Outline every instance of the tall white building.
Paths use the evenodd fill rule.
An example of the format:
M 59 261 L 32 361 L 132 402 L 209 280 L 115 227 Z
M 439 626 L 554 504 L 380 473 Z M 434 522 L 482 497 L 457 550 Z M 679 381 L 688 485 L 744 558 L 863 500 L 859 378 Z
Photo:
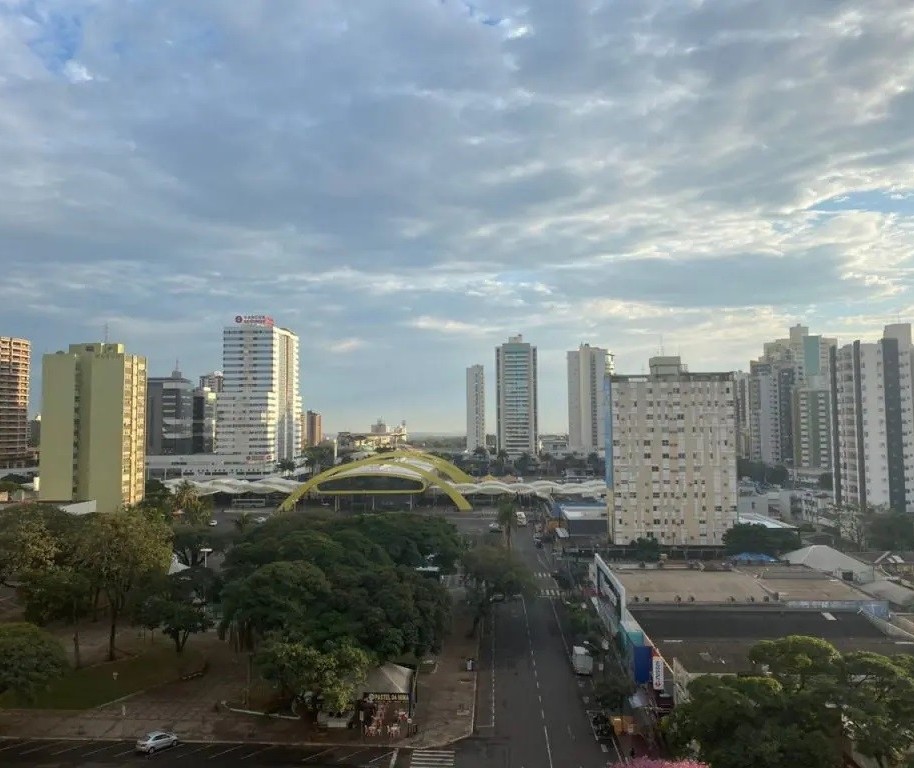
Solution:
M 603 394 L 604 377 L 613 373 L 613 355 L 608 350 L 582 343 L 577 351 L 567 351 L 569 430 L 569 449 L 575 452 L 588 454 L 593 453 L 603 454 L 605 449 L 605 404 Z
M 831 380 L 834 441 L 834 490 L 836 503 L 858 505 L 864 508 L 885 505 L 899 511 L 914 512 L 914 431 L 911 424 L 914 411 L 914 359 L 911 324 L 886 325 L 882 339 L 874 343 L 863 343 L 858 340 L 836 349 L 833 355 Z
M 649 375 L 611 376 L 611 393 L 612 485 L 608 506 L 613 543 L 626 544 L 640 537 L 653 537 L 662 544 L 721 544 L 724 532 L 737 521 L 737 494 L 735 385 L 733 373 L 689 373 L 678 357 L 651 357 Z
M 480 364 L 470 366 L 466 370 L 466 406 L 467 428 L 466 450 L 471 453 L 478 447 L 486 448 L 485 415 L 485 388 L 484 367 Z
M 820 468 L 827 472 L 831 466 L 822 466 L 822 452 L 812 452 L 796 440 L 800 437 L 821 434 L 823 426 L 815 421 L 819 410 L 798 407 L 797 400 L 818 402 L 819 377 L 828 375 L 830 351 L 837 343 L 835 339 L 809 334 L 808 327 L 797 325 L 790 328 L 788 337 L 765 343 L 760 358 L 751 362 L 747 389 L 748 399 L 747 422 L 749 433 L 749 457 L 753 460 L 775 465 L 780 464 L 793 465 L 799 468 Z M 795 423 L 795 418 L 803 419 L 803 423 Z M 825 443 L 830 442 L 830 437 L 825 435 Z
M 299 338 L 288 329 L 276 327 L 271 317 L 261 315 L 239 316 L 233 324 L 225 327 L 223 333 L 223 389 L 217 399 L 217 453 L 231 459 L 231 463 L 274 462 L 292 459 L 300 453 L 301 399 L 299 388 Z
M 507 342 L 496 348 L 496 407 L 498 451 L 504 450 L 512 459 L 525 453 L 535 456 L 538 440 L 537 386 L 537 348 L 524 341 L 521 335 L 510 337 Z

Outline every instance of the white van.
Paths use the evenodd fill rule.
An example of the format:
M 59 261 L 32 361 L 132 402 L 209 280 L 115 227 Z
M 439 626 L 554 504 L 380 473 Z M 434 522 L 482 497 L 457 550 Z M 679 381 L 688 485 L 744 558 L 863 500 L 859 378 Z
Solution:
M 516 511 L 516 522 L 519 527 L 527 527 L 527 517 L 523 511 Z

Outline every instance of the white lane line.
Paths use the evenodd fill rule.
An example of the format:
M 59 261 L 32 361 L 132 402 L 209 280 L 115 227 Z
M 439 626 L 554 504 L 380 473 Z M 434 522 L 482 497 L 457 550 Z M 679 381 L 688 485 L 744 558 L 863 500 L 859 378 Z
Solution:
M 371 764 L 380 760 L 386 757 L 390 754 L 396 755 L 399 749 L 397 749 L 392 752 L 394 753 L 387 752 L 377 757 L 370 760 L 367 764 Z M 394 757 L 394 761 L 397 759 Z
M 47 742 L 42 742 L 37 746 L 31 749 L 20 752 L 19 754 L 22 755 L 30 754 L 41 750 L 49 746 L 59 746 L 64 742 L 54 742 L 49 745 Z
M 113 747 L 120 746 L 117 744 L 108 744 L 106 745 L 94 750 L 80 755 L 81 757 L 85 757 L 104 751 Z
M 608 748 L 606 744 L 605 743 L 601 743 L 600 745 L 601 749 L 604 753 L 608 753 Z
M 113 757 L 121 757 L 128 754 L 135 752 L 135 747 L 126 750 L 122 752 L 121 752 L 111 756 Z
M 19 740 L 15 740 L 7 746 L 0 748 L 0 752 L 18 747 L 24 746 L 30 742 L 27 741 Z
M 544 723 L 543 728 L 546 745 L 547 755 L 550 768 L 554 768 L 549 737 L 547 728 Z
M 557 627 L 565 649 L 566 653 L 570 657 L 571 652 L 568 643 L 561 626 L 557 612 L 555 607 L 555 603 L 550 601 L 550 603 Z
M 182 758 L 210 748 L 216 745 L 212 744 L 205 744 L 203 745 L 184 753 L 179 756 Z
M 81 748 L 81 747 L 85 746 L 85 742 L 80 742 L 82 743 L 77 743 L 63 749 L 51 753 L 51 755 L 57 755 L 62 754 L 66 752 Z
M 208 757 L 209 760 L 215 759 L 215 758 L 220 756 L 240 749 L 247 745 L 237 745 L 216 753 Z
M 391 755 L 391 759 L 389 764 L 389 768 L 394 768 L 397 760 L 398 756 L 399 749 L 395 749 Z
M 240 758 L 240 760 L 246 760 L 256 755 L 258 755 L 272 748 L 271 746 L 265 746 L 260 749 L 253 752 Z
M 327 748 L 312 755 L 303 759 L 302 762 L 307 762 L 315 759 L 320 756 L 332 751 L 333 751 L 333 747 Z

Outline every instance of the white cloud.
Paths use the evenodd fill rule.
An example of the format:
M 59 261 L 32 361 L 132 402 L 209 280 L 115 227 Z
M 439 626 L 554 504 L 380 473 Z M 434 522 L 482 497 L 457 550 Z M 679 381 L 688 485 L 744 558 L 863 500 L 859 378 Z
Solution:
M 463 366 L 490 356 L 501 336 L 522 331 L 557 361 L 541 387 L 544 429 L 563 428 L 565 411 L 560 352 L 586 339 L 616 348 L 620 365 L 638 370 L 660 341 L 680 348 L 692 368 L 744 367 L 763 339 L 799 320 L 820 331 L 851 335 L 910 314 L 914 242 L 914 59 L 914 7 L 896 0 L 760 0 L 671 3 L 666 0 L 580 4 L 544 0 L 275 2 L 44 0 L 6 4 L 0 12 L 0 239 L 6 289 L 0 311 L 2 331 L 32 336 L 38 349 L 62 347 L 105 320 L 166 373 L 175 357 L 218 368 L 221 324 L 239 311 L 269 311 L 302 334 L 304 400 L 325 413 L 330 428 L 360 425 L 387 408 L 423 427 L 461 428 Z M 366 399 L 358 368 L 387 371 L 385 386 Z

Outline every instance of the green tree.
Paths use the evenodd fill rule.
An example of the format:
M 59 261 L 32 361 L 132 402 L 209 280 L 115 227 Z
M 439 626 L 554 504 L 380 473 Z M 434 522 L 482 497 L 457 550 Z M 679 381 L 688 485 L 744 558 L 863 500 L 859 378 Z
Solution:
M 173 527 L 173 550 L 181 563 L 190 567 L 202 566 L 205 559 L 202 549 L 207 548 L 215 552 L 224 552 L 227 546 L 226 536 L 207 526 L 198 526 L 179 523 Z
M 23 622 L 0 625 L 0 693 L 10 691 L 21 700 L 31 701 L 52 682 L 62 676 L 69 667 L 64 651 L 59 642 L 52 636 L 30 623 Z
M 633 558 L 646 562 L 656 562 L 660 560 L 661 548 L 659 541 L 652 537 L 638 537 L 630 542 L 628 546 L 630 548 Z
M 304 642 L 281 639 L 272 639 L 264 644 L 255 656 L 255 662 L 265 680 L 275 683 L 287 697 L 301 696 L 310 692 L 321 699 L 326 711 L 343 712 L 350 710 L 358 697 L 373 661 L 365 651 L 350 642 L 335 644 L 322 651 Z
M 531 469 L 532 463 L 532 456 L 527 452 L 523 452 L 518 458 L 515 464 L 517 472 L 523 475 L 527 475 Z
M 252 651 L 264 636 L 271 632 L 302 627 L 306 625 L 310 607 L 330 593 L 330 582 L 321 570 L 308 562 L 274 562 L 260 568 L 246 578 L 227 583 L 223 591 L 223 618 L 220 627 L 221 635 L 232 630 L 235 634 L 235 640 L 240 649 Z
M 502 528 L 506 548 L 511 549 L 513 533 L 517 530 L 518 526 L 517 517 L 517 505 L 515 499 L 506 493 L 499 497 L 496 517 L 496 521 Z
M 277 470 L 281 473 L 288 474 L 294 472 L 296 468 L 296 465 L 294 461 L 287 459 L 281 459 L 277 464 Z
M 884 513 L 876 513 L 866 520 L 867 542 L 871 547 L 881 550 L 901 550 L 914 548 L 914 516 L 905 512 L 888 511 Z
M 594 688 L 594 699 L 602 707 L 612 712 L 622 713 L 626 700 L 635 693 L 636 687 L 631 679 L 620 671 L 616 671 L 598 680 Z
M 171 531 L 162 523 L 148 518 L 136 510 L 124 510 L 116 513 L 94 516 L 81 543 L 78 559 L 80 569 L 106 596 L 110 621 L 108 658 L 113 661 L 116 657 L 116 637 L 118 621 L 127 604 L 133 590 L 152 574 L 166 572 L 171 561 Z
M 44 570 L 28 572 L 22 587 L 22 593 L 25 603 L 25 619 L 42 626 L 54 621 L 62 621 L 72 628 L 72 639 L 75 667 L 81 668 L 80 630 L 82 621 L 93 611 L 95 590 L 93 584 L 85 574 L 69 566 L 59 567 L 55 566 Z
M 199 497 L 198 493 L 189 481 L 184 481 L 174 489 L 172 500 L 172 513 L 185 524 L 193 526 L 207 525 L 212 516 L 212 510 L 210 502 Z
M 463 555 L 463 566 L 470 592 L 470 599 L 476 603 L 476 614 L 471 632 L 475 633 L 480 620 L 488 611 L 494 594 L 531 596 L 535 591 L 533 575 L 529 567 L 512 552 L 494 545 L 482 545 L 469 550 Z
M 726 531 L 723 536 L 723 542 L 728 554 L 755 553 L 775 556 L 798 548 L 801 544 L 798 532 L 787 529 L 772 529 L 759 524 L 738 523 Z

